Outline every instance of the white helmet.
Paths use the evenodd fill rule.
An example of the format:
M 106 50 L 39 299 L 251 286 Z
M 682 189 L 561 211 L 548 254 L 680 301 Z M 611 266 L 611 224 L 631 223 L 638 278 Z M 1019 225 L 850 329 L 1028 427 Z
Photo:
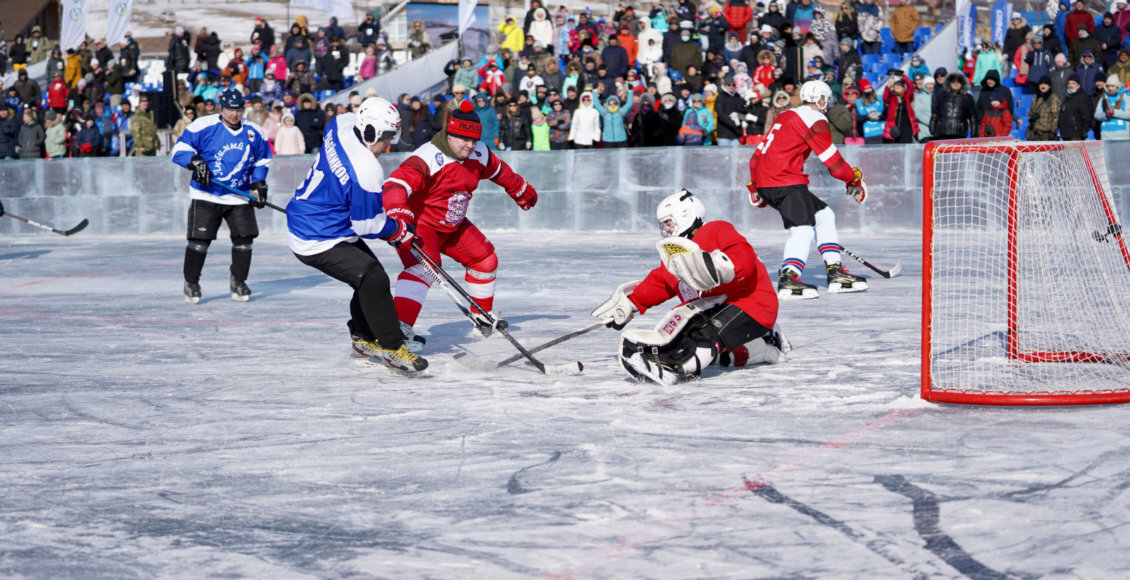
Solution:
M 380 141 L 391 140 L 390 143 L 395 145 L 399 142 L 401 123 L 401 117 L 395 106 L 388 101 L 380 97 L 370 97 L 365 99 L 357 110 L 357 121 L 354 129 L 361 141 L 367 146 L 371 146 Z
M 823 81 L 819 80 L 812 80 L 804 83 L 800 90 L 799 96 L 802 103 L 810 103 L 815 104 L 820 112 L 825 112 L 834 104 L 835 98 L 833 93 L 829 86 Z M 824 105 L 820 104 L 822 97 L 824 100 Z
M 687 237 L 701 226 L 706 212 L 704 204 L 690 192 L 684 188 L 660 201 L 656 211 L 662 237 L 679 236 Z

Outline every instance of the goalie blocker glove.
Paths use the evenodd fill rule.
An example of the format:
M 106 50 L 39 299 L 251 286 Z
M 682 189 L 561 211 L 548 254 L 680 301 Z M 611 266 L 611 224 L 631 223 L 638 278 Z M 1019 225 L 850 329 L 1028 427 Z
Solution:
M 867 198 L 868 194 L 866 185 L 863 179 L 862 171 L 858 168 L 852 168 L 855 178 L 847 183 L 846 190 L 847 195 L 851 196 L 858 203 L 862 204 Z
M 193 180 L 197 182 L 200 186 L 206 188 L 210 185 L 211 179 L 211 172 L 206 162 L 203 157 L 199 155 L 195 155 L 190 159 L 188 166 L 193 172 Z

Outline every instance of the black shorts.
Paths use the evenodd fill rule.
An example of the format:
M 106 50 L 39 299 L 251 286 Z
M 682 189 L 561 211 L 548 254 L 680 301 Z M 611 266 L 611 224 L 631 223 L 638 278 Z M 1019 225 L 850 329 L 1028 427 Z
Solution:
M 304 264 L 314 268 L 339 281 L 346 283 L 355 290 L 359 288 L 366 273 L 375 265 L 380 266 L 380 262 L 370 248 L 361 239 L 351 243 L 347 242 L 342 242 L 321 253 L 308 256 L 294 254 Z
M 241 238 L 255 238 L 259 234 L 254 207 L 250 204 L 230 205 L 217 204 L 207 201 L 192 199 L 190 205 L 188 213 L 187 236 L 189 240 L 211 241 L 216 239 L 221 222 L 226 221 L 232 239 Z
M 815 213 L 827 207 L 825 202 L 810 192 L 807 185 L 793 185 L 781 187 L 758 187 L 758 193 L 769 205 L 780 212 L 785 230 L 797 226 L 815 226 Z

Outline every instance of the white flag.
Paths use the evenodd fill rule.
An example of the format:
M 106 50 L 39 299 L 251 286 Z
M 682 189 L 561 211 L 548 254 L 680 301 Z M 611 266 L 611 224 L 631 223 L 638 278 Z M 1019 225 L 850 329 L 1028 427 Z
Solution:
M 353 15 L 351 0 L 289 0 L 290 5 L 294 7 L 304 7 L 316 9 L 324 12 L 341 20 L 351 19 Z
M 124 38 L 125 34 L 128 30 L 129 24 L 131 17 L 133 0 L 110 0 L 108 27 L 106 38 L 106 45 L 111 46 L 120 43 Z
M 65 52 L 68 48 L 76 48 L 85 40 L 87 16 L 88 0 L 62 0 L 62 21 L 61 26 L 60 49 Z
M 474 12 L 477 4 L 477 0 L 459 0 L 458 25 L 458 34 L 462 35 L 471 25 L 476 20 Z

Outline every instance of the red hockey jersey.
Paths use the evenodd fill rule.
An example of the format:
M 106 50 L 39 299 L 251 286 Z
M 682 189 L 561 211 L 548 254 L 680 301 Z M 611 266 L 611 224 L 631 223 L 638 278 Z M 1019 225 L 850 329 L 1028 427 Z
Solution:
M 722 250 L 734 264 L 735 276 L 733 280 L 705 292 L 700 292 L 681 282 L 662 265 L 652 270 L 642 282 L 634 289 L 629 298 L 641 313 L 676 296 L 683 302 L 706 296 L 726 295 L 726 303 L 737 306 L 766 328 L 772 328 L 776 320 L 779 305 L 774 282 L 750 244 L 728 221 L 713 221 L 706 223 L 697 231 L 692 239 L 704 251 Z
M 389 214 L 390 210 L 408 208 L 418 223 L 426 224 L 440 232 L 454 231 L 465 218 L 469 202 L 481 179 L 488 179 L 503 187 L 508 193 L 520 190 L 523 180 L 510 167 L 491 152 L 483 142 L 479 141 L 468 159 L 461 162 L 445 154 L 430 142 L 417 148 L 385 181 L 382 193 L 384 210 Z
M 828 168 L 832 176 L 845 182 L 851 182 L 855 177 L 852 168 L 845 160 L 832 142 L 827 118 L 821 112 L 806 106 L 802 106 L 783 112 L 778 116 L 762 144 L 758 146 L 750 160 L 751 181 L 758 187 L 778 187 L 809 184 L 809 178 L 804 172 L 804 164 L 811 152 L 816 152 L 818 157 Z

